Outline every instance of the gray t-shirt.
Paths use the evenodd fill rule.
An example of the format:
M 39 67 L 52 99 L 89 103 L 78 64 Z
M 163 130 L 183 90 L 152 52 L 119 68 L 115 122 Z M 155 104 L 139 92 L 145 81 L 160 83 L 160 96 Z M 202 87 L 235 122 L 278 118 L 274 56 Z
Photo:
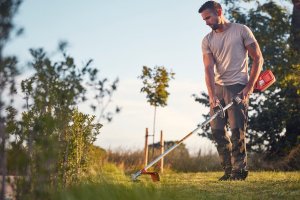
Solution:
M 225 85 L 242 84 L 246 85 L 249 79 L 248 70 L 248 50 L 244 47 L 256 41 L 254 36 L 250 29 L 246 26 L 241 24 L 235 23 L 231 23 L 228 29 L 222 32 L 216 33 L 218 32 L 212 31 L 206 35 L 202 42 L 202 48 L 203 54 L 207 54 L 212 53 L 215 61 L 214 74 L 215 72 L 215 83 L 221 85 Z

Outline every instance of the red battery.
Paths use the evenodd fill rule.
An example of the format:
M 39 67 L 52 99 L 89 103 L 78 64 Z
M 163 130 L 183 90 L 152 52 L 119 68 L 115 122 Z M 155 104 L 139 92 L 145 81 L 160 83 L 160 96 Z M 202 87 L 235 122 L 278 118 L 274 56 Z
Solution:
M 255 82 L 254 92 L 262 92 L 264 91 L 273 84 L 276 80 L 274 75 L 271 70 L 268 70 L 264 71 L 260 74 L 256 83 Z

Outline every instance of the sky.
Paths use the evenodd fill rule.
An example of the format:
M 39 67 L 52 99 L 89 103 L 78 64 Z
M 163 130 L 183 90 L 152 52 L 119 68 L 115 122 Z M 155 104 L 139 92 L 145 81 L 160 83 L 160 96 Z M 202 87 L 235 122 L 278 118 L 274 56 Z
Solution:
M 159 107 L 157 111 L 157 118 L 155 142 L 159 142 L 159 132 L 163 131 L 165 140 L 178 140 L 182 138 L 204 121 L 202 115 L 209 110 L 193 100 L 192 94 L 199 94 L 206 89 L 204 78 L 204 68 L 202 60 L 201 42 L 203 38 L 210 30 L 205 24 L 198 12 L 199 7 L 206 1 L 192 0 L 187 1 L 159 0 L 144 1 L 138 0 L 90 0 L 86 1 L 78 0 L 24 0 L 15 19 L 16 24 L 24 28 L 24 34 L 12 40 L 5 49 L 5 53 L 16 55 L 23 70 L 22 79 L 30 73 L 30 69 L 25 67 L 27 62 L 31 60 L 29 49 L 42 47 L 51 54 L 58 47 L 58 42 L 63 40 L 69 43 L 68 53 L 73 56 L 79 66 L 90 59 L 94 59 L 93 66 L 99 69 L 101 78 L 107 77 L 111 81 L 118 77 L 120 81 L 117 91 L 113 97 L 112 108 L 116 105 L 122 107 L 121 113 L 115 116 L 112 122 L 102 128 L 95 144 L 104 148 L 134 150 L 143 148 L 146 128 L 152 133 L 154 108 L 147 103 L 145 94 L 139 93 L 143 83 L 137 78 L 140 74 L 144 65 L 149 67 L 164 66 L 175 73 L 175 79 L 170 81 L 168 105 L 163 108 Z M 209 141 L 194 134 L 184 142 L 187 146 L 191 153 L 202 152 L 216 151 L 215 146 Z M 89 112 L 88 105 L 79 105 L 80 111 Z M 16 97 L 23 98 L 23 94 L 19 93 Z

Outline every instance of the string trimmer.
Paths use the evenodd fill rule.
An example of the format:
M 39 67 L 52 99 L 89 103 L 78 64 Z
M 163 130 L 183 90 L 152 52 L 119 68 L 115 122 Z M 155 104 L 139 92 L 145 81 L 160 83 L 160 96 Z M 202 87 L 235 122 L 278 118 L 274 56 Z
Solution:
M 211 117 L 201 124 L 198 125 L 196 129 L 195 129 L 180 140 L 176 142 L 176 144 L 171 147 L 162 154 L 155 159 L 142 169 L 131 176 L 132 180 L 135 181 L 136 181 L 139 176 L 147 174 L 151 176 L 152 180 L 155 182 L 160 180 L 159 174 L 156 172 L 149 172 L 146 170 L 155 164 L 162 158 L 164 157 L 177 147 L 185 140 L 190 136 L 195 133 L 201 128 L 207 125 L 208 124 L 218 116 L 222 117 L 222 119 L 225 115 L 225 111 L 233 105 L 235 104 L 239 104 L 242 100 L 240 97 L 236 96 L 237 97 L 234 97 L 230 103 L 229 103 L 224 107 L 223 108 L 221 104 L 218 104 L 217 109 L 214 109 L 214 113 Z

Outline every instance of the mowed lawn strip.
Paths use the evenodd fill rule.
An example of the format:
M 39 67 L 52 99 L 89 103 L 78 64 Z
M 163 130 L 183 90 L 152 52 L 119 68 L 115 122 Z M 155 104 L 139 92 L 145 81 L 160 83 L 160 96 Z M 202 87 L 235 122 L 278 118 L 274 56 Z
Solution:
M 217 180 L 222 174 L 222 172 L 208 172 L 204 173 L 169 173 L 161 175 L 161 181 L 153 183 L 149 177 L 145 176 L 141 177 L 139 182 L 131 182 L 130 177 L 119 174 L 107 174 L 100 178 L 98 183 L 81 185 L 59 193 L 54 196 L 55 199 L 66 199 L 70 200 L 85 199 L 91 199 L 95 200 L 100 199 L 126 199 L 131 200 L 135 199 L 148 200 L 188 199 L 283 199 L 300 199 L 300 172 L 250 172 L 246 181 L 231 181 L 221 182 Z
M 281 199 L 279 198 L 298 199 L 300 196 L 300 172 L 250 172 L 248 179 L 245 181 L 231 181 L 221 182 L 216 180 L 223 174 L 221 173 L 213 173 L 209 172 L 207 173 L 197 173 L 193 174 L 189 173 L 185 174 L 171 174 L 165 177 L 162 181 L 162 187 L 176 188 L 176 192 L 180 197 L 185 198 L 193 197 L 195 199 L 202 199 L 203 195 L 206 197 L 217 198 L 223 198 L 227 199 L 232 198 L 237 199 L 241 198 L 246 199 Z

